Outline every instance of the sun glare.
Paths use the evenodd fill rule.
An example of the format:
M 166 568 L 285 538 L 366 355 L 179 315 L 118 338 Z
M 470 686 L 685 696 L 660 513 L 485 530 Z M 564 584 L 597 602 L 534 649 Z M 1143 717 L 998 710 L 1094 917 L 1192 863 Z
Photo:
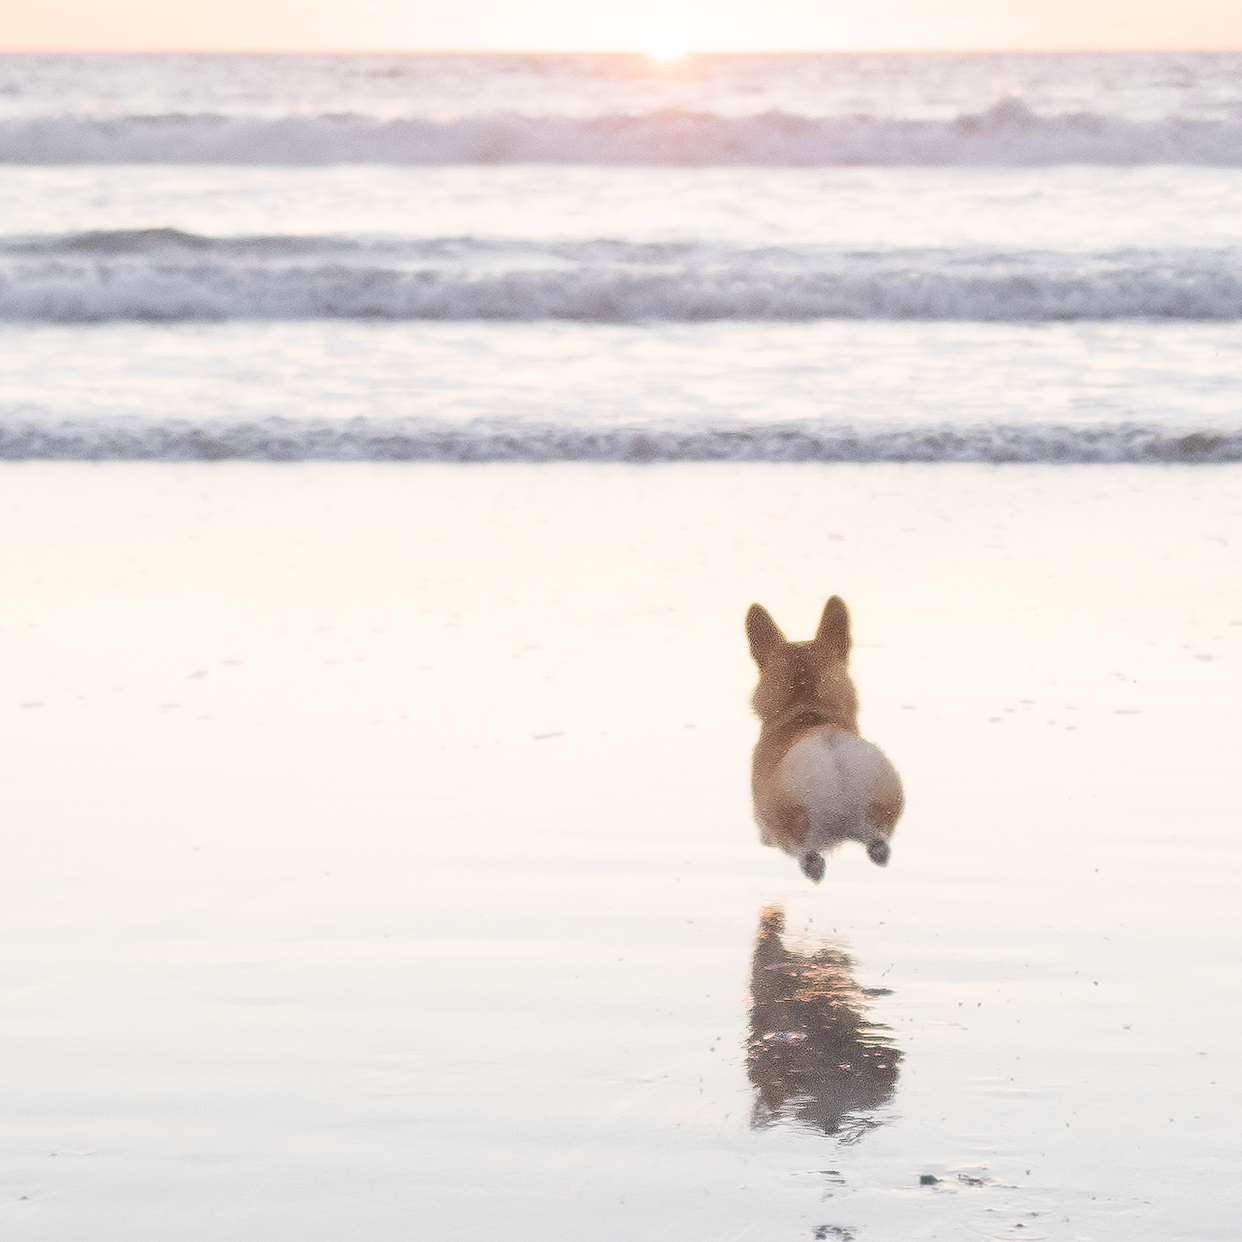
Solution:
M 666 27 L 650 30 L 647 36 L 647 52 L 649 57 L 656 62 L 667 64 L 680 60 L 687 54 L 688 46 L 684 32 L 676 28 Z

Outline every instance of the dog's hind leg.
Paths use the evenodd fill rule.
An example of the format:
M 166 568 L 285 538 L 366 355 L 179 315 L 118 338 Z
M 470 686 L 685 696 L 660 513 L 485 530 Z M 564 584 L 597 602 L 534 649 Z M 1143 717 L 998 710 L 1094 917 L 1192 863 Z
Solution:
M 822 854 L 812 851 L 808 851 L 800 857 L 800 866 L 804 875 L 818 885 L 825 873 L 825 862 Z

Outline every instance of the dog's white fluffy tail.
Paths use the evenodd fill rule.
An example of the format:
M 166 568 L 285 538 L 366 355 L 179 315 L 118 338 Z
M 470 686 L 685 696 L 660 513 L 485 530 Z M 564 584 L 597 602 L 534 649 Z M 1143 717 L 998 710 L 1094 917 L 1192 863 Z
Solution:
M 894 767 L 878 747 L 856 735 L 826 726 L 806 735 L 791 748 L 780 765 L 780 783 L 784 792 L 807 808 L 810 829 L 805 847 L 810 850 L 829 849 L 848 838 L 868 844 L 877 839 L 886 839 L 892 823 L 882 823 L 877 808 L 901 803 L 901 783 Z

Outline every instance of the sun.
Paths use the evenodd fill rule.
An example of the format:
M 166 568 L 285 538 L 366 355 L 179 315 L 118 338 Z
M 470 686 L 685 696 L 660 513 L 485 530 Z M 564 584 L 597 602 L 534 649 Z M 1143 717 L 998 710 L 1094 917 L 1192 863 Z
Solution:
M 684 58 L 688 51 L 687 39 L 683 31 L 673 27 L 662 27 L 648 31 L 646 43 L 648 56 L 654 61 L 666 64 L 671 64 Z

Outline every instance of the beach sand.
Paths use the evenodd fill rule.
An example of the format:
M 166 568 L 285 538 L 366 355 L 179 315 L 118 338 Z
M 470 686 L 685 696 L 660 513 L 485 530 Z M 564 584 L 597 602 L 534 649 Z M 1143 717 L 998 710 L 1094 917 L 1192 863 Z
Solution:
M 1242 691 L 1242 470 L 1232 467 L 142 465 L 65 463 L 0 467 L 0 728 L 5 856 L 0 878 L 0 1228 L 22 1242 L 574 1240 L 1231 1239 L 1237 1237 L 1236 1118 L 1242 1100 L 1237 723 Z M 846 846 L 816 889 L 781 854 L 760 847 L 748 804 L 751 668 L 741 618 L 759 599 L 794 637 L 808 637 L 830 592 L 852 607 L 862 728 L 899 766 L 909 799 L 886 870 Z M 749 1013 L 756 934 L 780 908 L 787 934 L 771 953 L 816 955 L 850 1019 L 817 1051 L 887 1057 L 871 1076 L 842 1069 L 841 1098 L 780 1099 L 781 1036 Z M 779 1098 L 758 1113 L 752 1076 Z

